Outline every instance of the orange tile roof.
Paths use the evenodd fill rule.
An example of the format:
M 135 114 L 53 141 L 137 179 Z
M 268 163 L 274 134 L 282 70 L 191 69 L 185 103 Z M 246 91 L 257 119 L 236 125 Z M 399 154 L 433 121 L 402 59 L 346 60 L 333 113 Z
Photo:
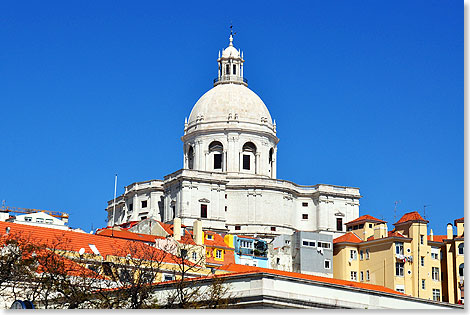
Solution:
M 220 267 L 220 269 L 233 272 L 239 274 L 248 274 L 263 273 L 279 275 L 297 278 L 300 279 L 312 280 L 318 282 L 334 284 L 364 289 L 382 292 L 395 294 L 404 295 L 404 294 L 382 286 L 350 281 L 331 278 L 324 277 L 291 272 L 265 268 L 250 266 L 235 264 L 229 264 Z
M 158 236 L 138 233 L 131 232 L 125 229 L 124 230 L 119 228 L 114 228 L 114 230 L 111 228 L 105 228 L 107 229 L 102 229 L 96 232 L 97 235 L 112 237 L 131 240 L 140 241 L 151 243 L 155 243 L 156 238 L 157 239 L 164 239 L 165 237 Z
M 171 263 L 175 261 L 174 256 L 157 249 L 142 242 L 137 242 L 130 240 L 123 239 L 72 231 L 62 230 L 44 227 L 0 221 L 0 233 L 10 227 L 10 234 L 15 235 L 19 237 L 28 239 L 33 242 L 42 243 L 48 246 L 53 246 L 58 249 L 68 250 L 78 252 L 82 247 L 85 253 L 90 254 L 94 254 L 89 245 L 95 245 L 101 255 L 105 258 L 109 255 L 114 256 L 119 256 L 124 253 L 130 248 L 135 249 L 135 258 L 143 257 L 150 254 L 161 259 L 161 261 Z
M 380 223 L 385 223 L 387 222 L 376 218 L 369 215 L 364 215 L 360 217 L 347 223 L 345 223 L 346 226 L 357 223 L 361 222 L 365 222 L 370 221 Z
M 361 243 L 362 241 L 356 234 L 352 232 L 349 232 L 345 234 L 336 238 L 333 240 L 333 244 L 342 243 Z
M 404 214 L 400 220 L 393 225 L 395 225 L 407 222 L 413 221 L 429 223 L 430 222 L 422 218 L 420 214 L 416 211 L 412 211 L 414 212 L 411 212 Z
M 433 235 L 433 241 L 436 242 L 443 242 L 444 239 L 447 239 L 447 235 Z M 427 236 L 428 241 L 430 241 L 430 235 Z

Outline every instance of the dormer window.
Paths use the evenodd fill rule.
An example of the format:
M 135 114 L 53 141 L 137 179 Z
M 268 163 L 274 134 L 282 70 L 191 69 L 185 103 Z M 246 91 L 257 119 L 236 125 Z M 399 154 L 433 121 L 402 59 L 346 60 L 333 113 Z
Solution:
M 208 234 L 206 238 L 208 239 L 206 240 L 213 240 L 213 235 L 209 234 Z

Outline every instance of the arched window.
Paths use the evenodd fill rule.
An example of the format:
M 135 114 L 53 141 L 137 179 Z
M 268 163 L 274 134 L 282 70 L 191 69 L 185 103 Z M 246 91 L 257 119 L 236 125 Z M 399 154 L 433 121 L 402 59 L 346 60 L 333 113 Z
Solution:
M 188 162 L 188 167 L 189 169 L 193 169 L 194 165 L 194 151 L 192 146 L 190 146 L 190 147 L 187 154 Z
M 226 75 L 230 75 L 230 66 L 228 63 L 226 66 Z
M 464 263 L 463 263 L 459 265 L 459 276 L 462 277 L 464 276 Z
M 232 71 L 233 75 L 236 75 L 236 66 L 234 63 L 233 68 L 233 73 Z
M 214 141 L 210 143 L 209 148 L 209 152 L 213 158 L 213 169 L 216 170 L 221 170 L 222 168 L 223 144 L 218 141 Z
M 464 255 L 464 243 L 462 243 L 458 245 L 458 254 L 460 255 Z
M 254 170 L 254 163 L 251 162 L 254 161 L 256 154 L 256 147 L 252 142 L 248 142 L 243 145 L 242 152 L 243 150 L 242 159 L 243 157 L 242 166 L 243 170 Z M 252 169 L 252 164 L 253 164 L 253 168 Z
M 273 171 L 274 173 L 273 168 L 273 160 L 274 150 L 272 147 L 269 151 L 269 171 L 272 177 Z

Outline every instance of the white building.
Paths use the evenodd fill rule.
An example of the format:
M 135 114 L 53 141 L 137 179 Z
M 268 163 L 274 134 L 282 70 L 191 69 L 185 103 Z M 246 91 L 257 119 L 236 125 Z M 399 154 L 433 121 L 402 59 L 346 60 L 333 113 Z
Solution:
M 37 212 L 20 215 L 10 218 L 4 221 L 10 222 L 37 226 L 48 227 L 58 229 L 68 230 L 69 228 L 64 221 L 54 217 L 44 212 L 39 211 Z
M 276 135 L 276 124 L 262 100 L 247 87 L 247 81 L 243 76 L 243 54 L 233 46 L 233 38 L 231 34 L 229 46 L 218 57 L 218 77 L 214 82 L 214 86 L 197 101 L 184 125 L 183 147 L 184 167 L 160 180 L 133 183 L 125 188 L 125 193 L 116 200 L 115 216 L 113 217 L 113 201 L 108 201 L 108 225 L 137 221 L 150 217 L 169 223 L 176 217 L 180 217 L 184 225 L 191 226 L 194 220 L 201 219 L 205 228 L 240 234 L 256 234 L 260 236 L 270 236 L 282 234 L 292 234 L 293 230 L 314 231 L 333 231 L 335 237 L 345 230 L 344 224 L 358 217 L 360 196 L 358 188 L 319 184 L 312 186 L 304 186 L 276 178 L 276 159 L 279 140 Z

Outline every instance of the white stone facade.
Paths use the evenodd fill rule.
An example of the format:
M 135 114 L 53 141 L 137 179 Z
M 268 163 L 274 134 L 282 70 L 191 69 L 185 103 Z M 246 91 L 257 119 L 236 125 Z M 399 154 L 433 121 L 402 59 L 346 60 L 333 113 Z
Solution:
M 329 231 L 336 237 L 346 230 L 343 224 L 359 217 L 359 188 L 328 185 L 303 186 L 284 180 L 276 179 L 276 163 L 277 149 L 276 124 L 262 100 L 247 87 L 247 81 L 243 77 L 243 53 L 233 47 L 231 35 L 229 45 L 218 58 L 219 74 L 212 88 L 197 101 L 184 125 L 183 150 L 184 161 L 182 169 L 164 177 L 164 181 L 154 180 L 132 184 L 126 187 L 125 193 L 116 200 L 116 210 L 112 201 L 108 202 L 108 225 L 137 221 L 150 217 L 169 223 L 176 217 L 181 218 L 183 224 L 191 226 L 194 220 L 201 219 L 204 227 L 218 231 L 271 237 L 280 234 L 292 234 L 294 230 L 313 231 Z

